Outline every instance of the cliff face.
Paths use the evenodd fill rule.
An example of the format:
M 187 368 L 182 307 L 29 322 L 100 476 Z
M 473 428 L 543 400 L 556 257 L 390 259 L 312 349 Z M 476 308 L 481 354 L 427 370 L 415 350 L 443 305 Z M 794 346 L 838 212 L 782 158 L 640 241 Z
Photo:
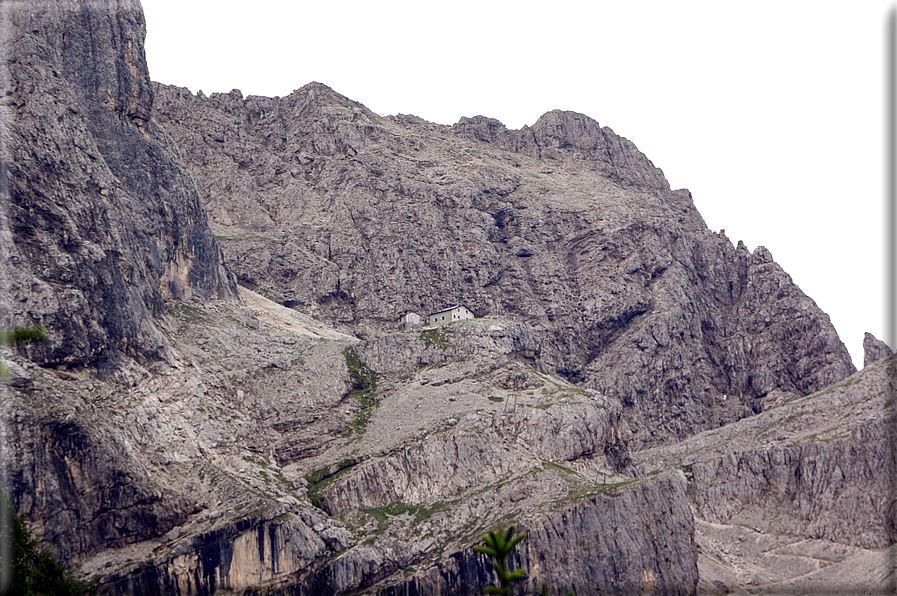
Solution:
M 843 593 L 872 594 L 893 591 L 895 529 L 894 482 L 897 457 L 893 440 L 894 408 L 897 403 L 897 357 L 874 362 L 846 380 L 811 395 L 769 408 L 760 414 L 712 431 L 703 432 L 673 446 L 661 447 L 632 454 L 637 468 L 682 467 L 688 478 L 688 497 L 694 511 L 703 589 L 710 593 L 726 593 L 742 586 L 763 585 L 762 593 Z
M 537 594 L 541 583 L 576 592 L 680 594 L 735 590 L 749 583 L 760 593 L 785 581 L 838 585 L 843 593 L 880 592 L 889 570 L 881 550 L 894 542 L 889 479 L 895 463 L 881 413 L 893 414 L 895 357 L 878 362 L 829 389 L 769 407 L 766 411 L 675 444 L 629 453 L 622 403 L 538 371 L 527 354 L 538 344 L 539 332 L 520 322 L 500 318 L 459 322 L 446 329 L 384 336 L 359 342 L 291 310 L 244 292 L 244 303 L 176 304 L 170 312 L 171 341 L 192 366 L 161 371 L 126 389 L 84 375 L 31 367 L 19 356 L 6 357 L 21 388 L 8 391 L 3 427 L 16 446 L 11 484 L 18 509 L 37 523 L 34 530 L 96 581 L 100 594 L 136 593 L 401 594 L 478 593 L 493 580 L 487 562 L 470 550 L 487 529 L 514 522 L 531 535 L 515 554 L 514 565 L 527 569 L 526 591 Z M 355 391 L 358 367 L 376 374 L 376 389 L 366 402 Z
M 34 1 L 4 3 L 2 8 L 4 97 L 2 108 L 3 144 L 0 182 L 4 204 L 3 236 L 3 325 L 39 325 L 49 331 L 49 340 L 20 347 L 37 364 L 56 366 L 113 363 L 123 354 L 148 362 L 173 355 L 155 320 L 162 312 L 164 298 L 233 297 L 237 291 L 199 204 L 197 191 L 170 138 L 152 118 L 153 93 L 143 52 L 145 24 L 139 2 L 128 0 L 98 3 L 89 0 L 53 3 Z
M 541 583 L 546 583 L 558 594 L 573 590 L 583 594 L 630 594 L 634 593 L 684 595 L 694 594 L 698 578 L 693 524 L 685 495 L 685 482 L 681 476 L 669 475 L 658 480 L 610 497 L 593 497 L 548 513 L 536 522 L 517 528 L 527 534 L 527 538 L 509 559 L 510 567 L 527 569 L 526 581 L 517 582 L 515 589 L 525 594 L 541 594 Z M 486 558 L 468 549 L 455 554 L 428 572 L 376 591 L 380 596 L 397 596 L 407 594 L 453 594 L 473 596 L 482 593 L 480 587 L 494 582 L 494 573 Z M 647 511 L 657 520 L 649 525 L 640 522 Z M 579 545 L 589 544 L 589 556 L 583 556 Z
M 120 429 L 107 423 L 115 414 L 98 406 L 114 389 L 99 391 L 89 384 L 70 394 L 59 383 L 85 371 L 132 385 L 149 373 L 141 365 L 179 360 L 164 327 L 164 298 L 236 298 L 236 286 L 207 223 L 191 175 L 178 159 L 176 146 L 152 118 L 153 93 L 143 52 L 145 25 L 139 2 L 44 1 L 0 3 L 0 74 L 4 91 L 0 107 L 0 201 L 0 253 L 0 327 L 39 326 L 47 331 L 47 340 L 13 347 L 28 359 L 14 372 L 16 390 L 3 386 L 3 481 L 18 510 L 32 522 L 35 533 L 67 561 L 76 562 L 101 551 L 151 539 L 183 523 L 193 511 L 196 502 L 163 492 L 162 485 L 146 471 Z M 38 366 L 61 371 L 48 388 L 31 382 Z
M 7 390 L 2 426 L 18 447 L 9 457 L 9 487 L 20 512 L 33 521 L 36 534 L 96 581 L 98 593 L 211 593 L 344 594 L 363 589 L 390 591 L 400 584 L 424 594 L 440 590 L 477 592 L 491 580 L 488 564 L 470 550 L 485 530 L 512 519 L 533 534 L 517 562 L 529 570 L 530 588 L 544 581 L 585 591 L 598 584 L 604 591 L 691 594 L 697 580 L 693 525 L 680 472 L 637 479 L 626 475 L 628 433 L 618 402 L 534 370 L 518 350 L 538 334 L 523 323 L 499 320 L 469 321 L 440 333 L 387 336 L 362 342 L 332 331 L 308 318 L 245 292 L 243 304 L 216 301 L 192 307 L 179 302 L 170 313 L 171 341 L 192 366 L 161 371 L 126 389 L 78 372 L 41 369 L 16 356 L 6 355 L 20 388 Z M 352 392 L 357 366 L 352 354 L 378 354 L 395 368 L 376 371 L 376 390 L 367 403 Z M 388 354 L 408 353 L 400 367 Z
M 157 84 L 157 118 L 175 140 L 198 183 L 210 220 L 240 281 L 275 300 L 367 334 L 392 323 L 407 311 L 429 312 L 447 303 L 464 302 L 478 315 L 508 315 L 548 330 L 542 352 L 543 369 L 622 400 L 639 442 L 646 445 L 682 437 L 760 411 L 769 394 L 806 395 L 855 371 L 827 316 L 797 288 L 762 246 L 753 252 L 707 230 L 687 191 L 671 191 L 661 172 L 627 140 L 582 114 L 556 111 L 545 114 L 533 126 L 512 132 L 488 117 L 465 118 L 453 127 L 435 125 L 411 116 L 383 117 L 315 82 L 283 98 L 242 97 L 238 91 L 205 97 Z
M 17 511 L 32 521 L 31 530 L 41 539 L 52 544 L 56 554 L 65 561 L 76 563 L 97 552 L 151 539 L 185 522 L 193 511 L 194 503 L 163 492 L 161 484 L 145 474 L 139 462 L 120 439 L 120 434 L 84 415 L 85 403 L 76 397 L 55 395 L 55 404 L 49 408 L 35 400 L 5 399 L 6 409 L 3 424 L 5 444 L 15 445 L 15 449 L 4 453 L 4 464 L 8 469 L 4 488 L 13 496 Z M 39 392 L 41 398 L 51 397 Z

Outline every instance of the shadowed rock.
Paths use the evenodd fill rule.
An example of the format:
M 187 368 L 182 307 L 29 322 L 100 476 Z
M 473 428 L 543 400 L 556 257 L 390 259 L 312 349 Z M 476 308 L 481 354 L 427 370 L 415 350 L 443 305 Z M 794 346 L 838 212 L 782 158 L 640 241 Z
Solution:
M 3 144 L 0 191 L 8 205 L 0 240 L 4 262 L 3 281 L 10 300 L 3 303 L 3 325 L 39 325 L 48 331 L 48 340 L 19 346 L 34 361 L 48 366 L 108 365 L 112 371 L 121 353 L 145 361 L 174 358 L 154 319 L 163 313 L 163 298 L 234 298 L 237 291 L 199 204 L 197 190 L 170 137 L 152 120 L 153 93 L 142 48 L 146 25 L 139 2 L 123 0 L 100 7 L 89 1 L 55 3 L 34 0 L 10 3 L 4 10 L 3 69 L 8 82 L 2 108 Z

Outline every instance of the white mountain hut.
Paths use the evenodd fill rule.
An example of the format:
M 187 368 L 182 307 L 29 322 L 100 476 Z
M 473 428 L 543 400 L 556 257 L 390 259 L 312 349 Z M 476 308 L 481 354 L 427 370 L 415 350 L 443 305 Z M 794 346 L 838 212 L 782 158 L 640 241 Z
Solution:
M 457 320 L 474 319 L 475 317 L 471 311 L 463 304 L 459 304 L 445 308 L 427 315 L 425 325 L 428 326 L 435 326 L 447 324 Z

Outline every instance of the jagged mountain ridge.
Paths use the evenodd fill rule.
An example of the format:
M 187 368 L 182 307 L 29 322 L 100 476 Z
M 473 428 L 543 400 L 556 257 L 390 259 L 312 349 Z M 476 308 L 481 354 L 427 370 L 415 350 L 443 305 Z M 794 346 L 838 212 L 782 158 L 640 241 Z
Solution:
M 762 246 L 753 252 L 707 229 L 686 190 L 671 191 L 662 173 L 630 142 L 582 114 L 555 111 L 545 114 L 532 126 L 513 132 L 489 117 L 465 118 L 450 128 L 409 116 L 381 117 L 319 83 L 312 83 L 284 98 L 243 97 L 238 91 L 206 97 L 178 88 L 156 85 L 156 116 L 176 141 L 200 188 L 204 204 L 232 268 L 242 283 L 277 301 L 345 325 L 364 336 L 390 326 L 407 311 L 429 312 L 447 303 L 464 302 L 477 313 L 513 316 L 550 331 L 541 359 L 546 370 L 625 402 L 636 437 L 645 444 L 680 438 L 761 410 L 764 401 L 804 395 L 844 378 L 855 370 L 828 317 L 798 289 Z

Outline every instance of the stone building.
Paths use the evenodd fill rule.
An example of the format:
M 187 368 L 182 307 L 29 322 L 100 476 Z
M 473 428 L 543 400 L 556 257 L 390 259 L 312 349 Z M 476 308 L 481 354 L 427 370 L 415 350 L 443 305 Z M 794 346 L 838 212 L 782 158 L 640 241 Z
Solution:
M 423 322 L 422 317 L 416 313 L 410 311 L 399 320 L 399 326 L 402 331 L 411 331 L 421 326 Z
M 447 324 L 455 320 L 474 319 L 475 317 L 471 311 L 464 305 L 460 304 L 445 308 L 427 315 L 425 323 L 426 326 L 435 326 Z

